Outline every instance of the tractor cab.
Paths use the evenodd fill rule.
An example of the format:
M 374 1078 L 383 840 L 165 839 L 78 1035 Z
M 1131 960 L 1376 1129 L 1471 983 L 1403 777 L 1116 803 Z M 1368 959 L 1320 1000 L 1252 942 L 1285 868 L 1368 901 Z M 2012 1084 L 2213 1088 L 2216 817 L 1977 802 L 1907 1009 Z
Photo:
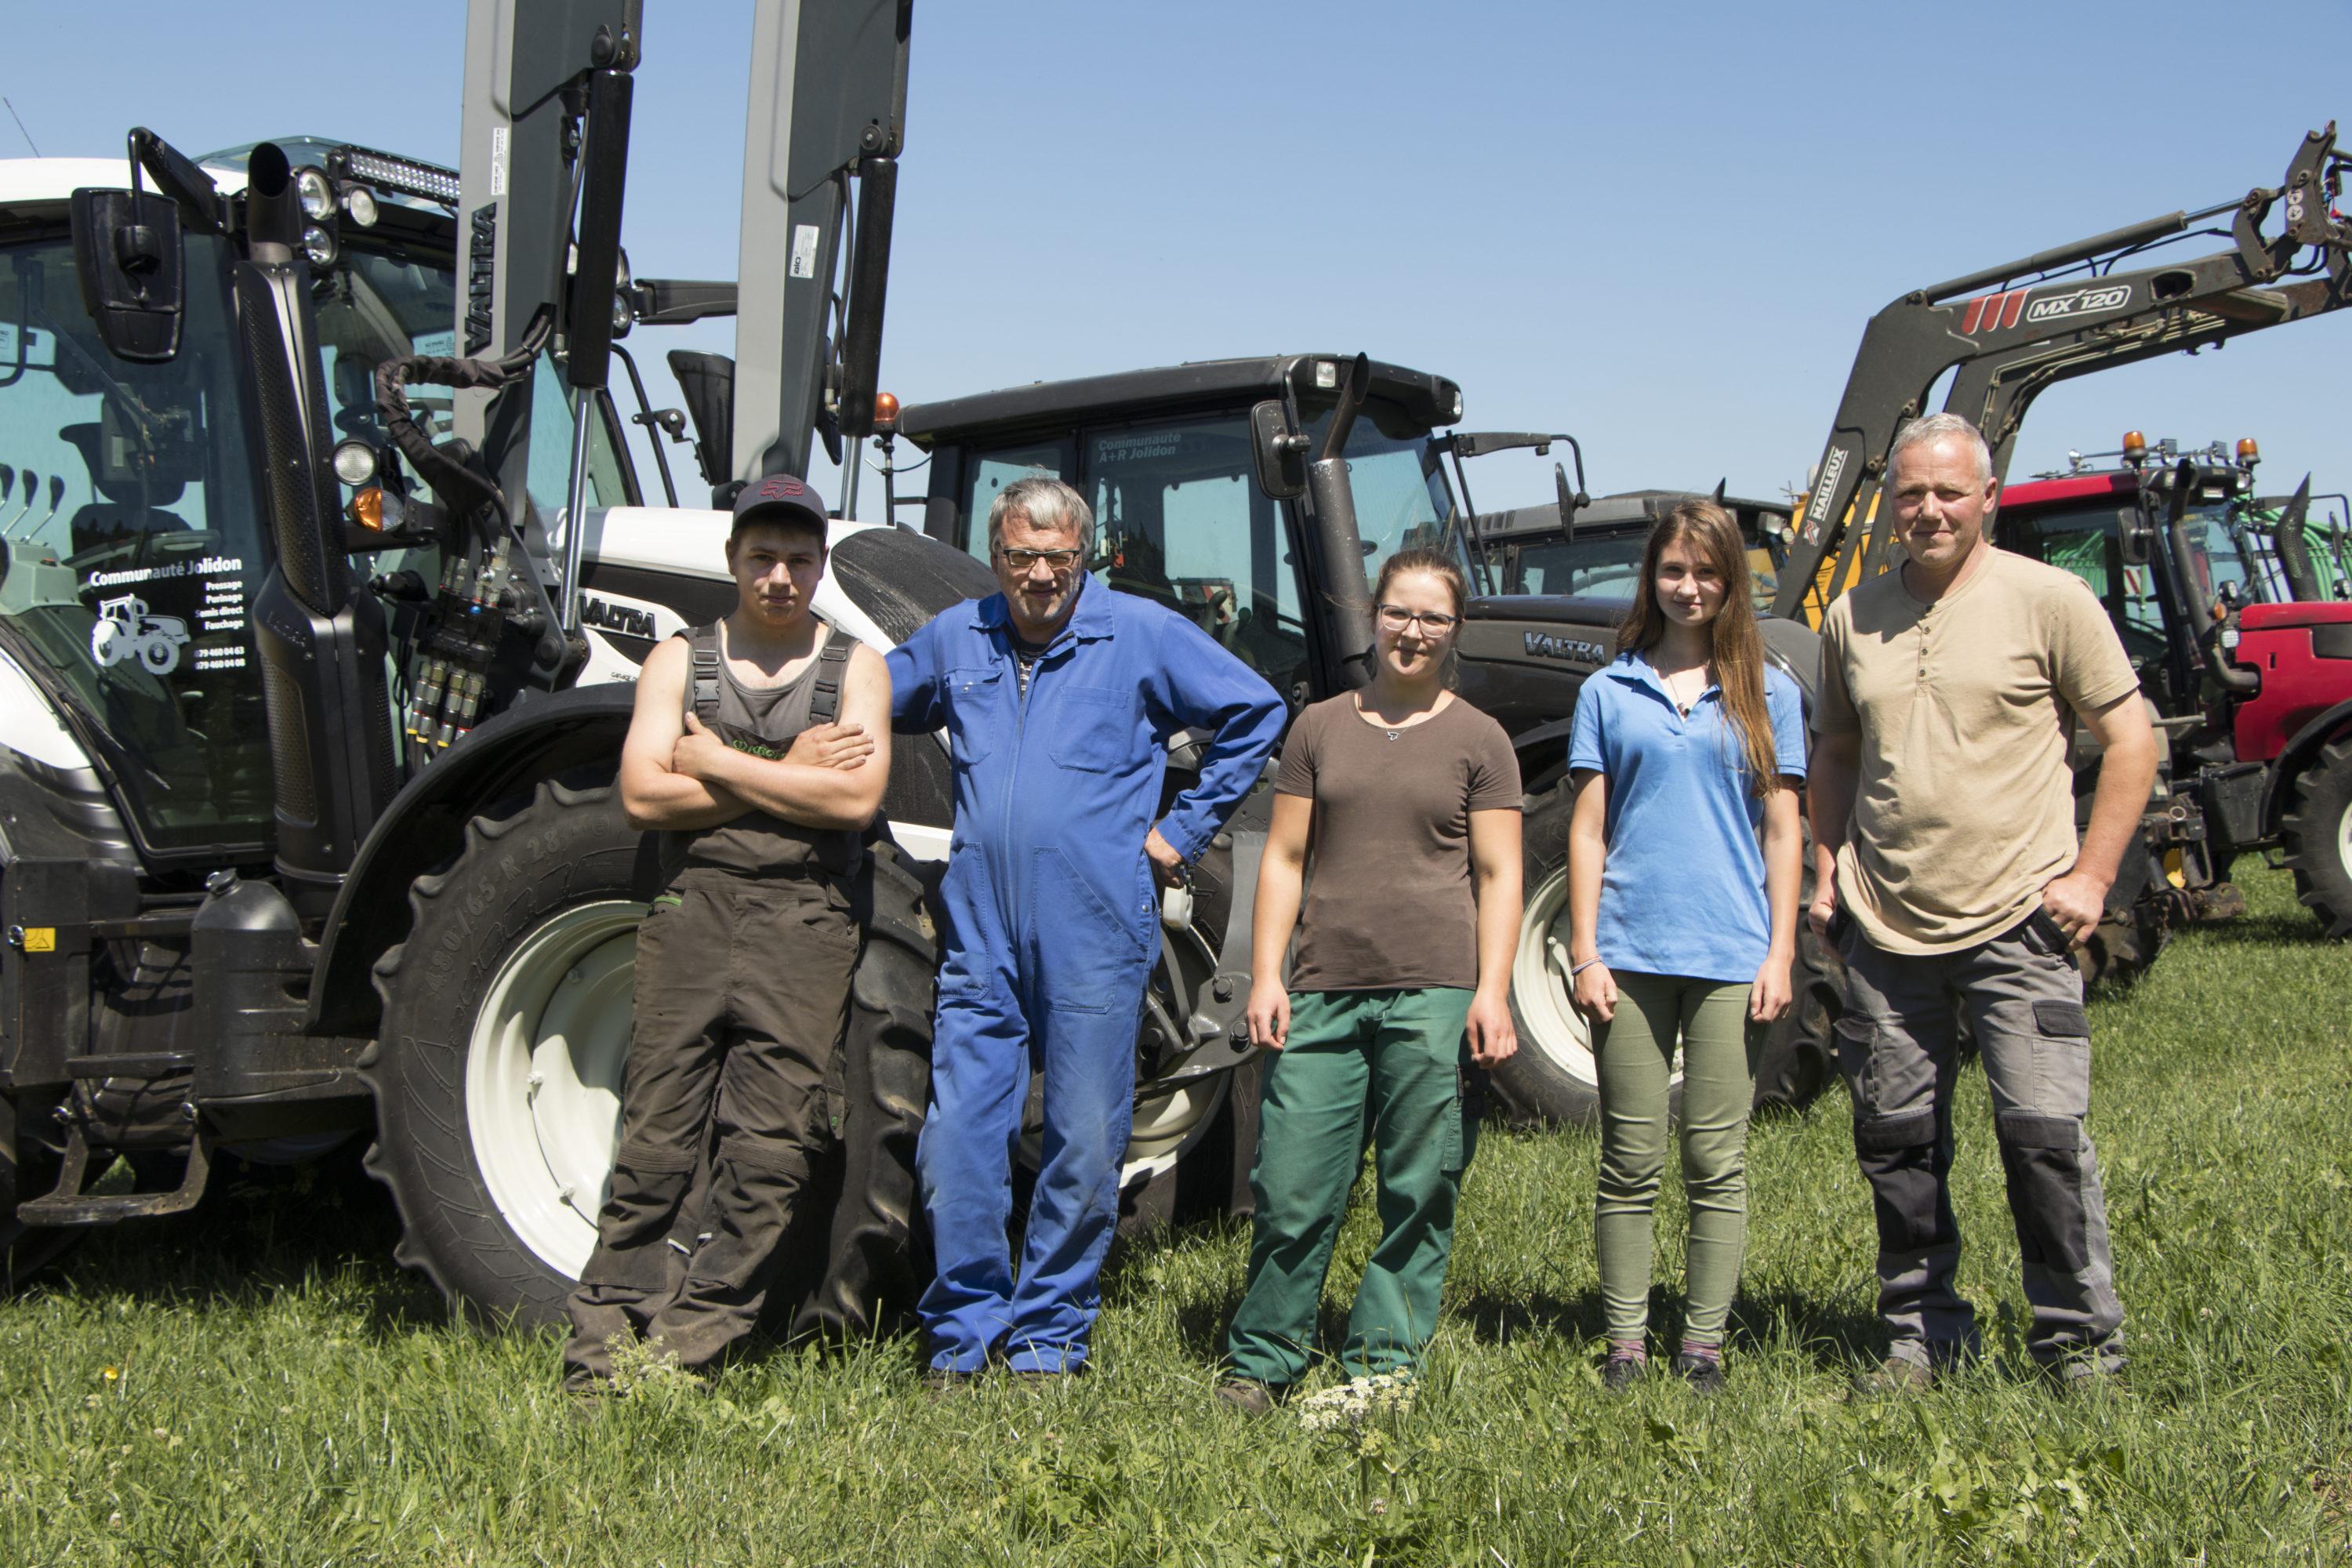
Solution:
M 1791 537 L 1790 503 L 1671 489 L 1641 489 L 1600 497 L 1573 510 L 1572 528 L 1562 528 L 1559 505 L 1549 502 L 1480 515 L 1477 535 L 1496 572 L 1503 592 L 1517 595 L 1569 595 L 1630 599 L 1637 593 L 1640 565 L 1650 531 L 1665 514 L 1684 500 L 1716 499 L 1731 512 L 1746 542 L 1757 609 L 1769 613 Z
M 16 678 L 33 682 L 112 785 L 123 828 L 152 871 L 268 862 L 275 836 L 271 750 L 263 668 L 252 651 L 251 619 L 278 551 L 268 521 L 273 476 L 262 435 L 275 407 L 247 360 L 253 348 L 235 274 L 247 246 L 236 214 L 257 142 L 192 159 L 226 219 L 219 233 L 186 223 L 176 233 L 182 294 L 175 353 L 143 361 L 111 352 L 86 301 L 71 215 L 77 190 L 125 184 L 120 160 L 54 159 L 0 163 L 0 649 Z M 274 143 L 289 162 L 303 223 L 296 253 L 315 316 L 324 417 L 339 508 L 394 475 L 371 382 L 376 363 L 413 354 L 455 354 L 454 173 L 368 150 L 305 136 Z M 343 565 L 398 630 L 405 597 L 443 572 L 440 548 L 429 541 L 392 548 L 362 537 Z M 545 375 L 544 416 L 533 419 L 530 489 L 541 512 L 562 508 L 574 431 L 558 376 Z M 588 443 L 589 492 L 598 506 L 633 505 L 640 498 L 608 399 Z M 437 437 L 450 431 L 453 398 L 420 391 L 420 423 Z M 394 725 L 388 740 L 395 772 L 406 737 Z
M 989 506 L 1004 485 L 1033 474 L 1061 478 L 1084 492 L 1098 518 L 1093 575 L 1105 585 L 1157 600 L 1185 615 L 1297 705 L 1346 686 L 1362 645 L 1345 638 L 1321 587 L 1345 573 L 1360 573 L 1360 598 L 1391 553 L 1429 545 L 1456 552 L 1477 582 L 1433 430 L 1460 417 L 1460 388 L 1440 376 L 1372 363 L 1368 391 L 1343 442 L 1355 516 L 1349 560 L 1336 561 L 1309 498 L 1278 499 L 1256 480 L 1253 406 L 1271 400 L 1287 405 L 1307 441 L 1320 441 L 1342 402 L 1343 356 L 1293 355 L 1214 361 L 1031 385 L 905 407 L 895 431 L 929 456 L 925 493 L 892 501 L 893 509 L 920 507 L 924 531 L 986 561 Z

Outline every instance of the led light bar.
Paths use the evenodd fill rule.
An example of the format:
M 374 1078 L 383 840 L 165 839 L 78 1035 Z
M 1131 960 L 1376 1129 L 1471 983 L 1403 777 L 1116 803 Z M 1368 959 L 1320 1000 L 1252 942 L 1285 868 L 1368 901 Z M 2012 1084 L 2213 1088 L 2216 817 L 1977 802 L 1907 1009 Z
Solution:
M 454 209 L 459 201 L 460 184 L 457 172 L 395 155 L 355 147 L 339 148 L 333 157 L 337 172 L 386 192 L 426 199 Z

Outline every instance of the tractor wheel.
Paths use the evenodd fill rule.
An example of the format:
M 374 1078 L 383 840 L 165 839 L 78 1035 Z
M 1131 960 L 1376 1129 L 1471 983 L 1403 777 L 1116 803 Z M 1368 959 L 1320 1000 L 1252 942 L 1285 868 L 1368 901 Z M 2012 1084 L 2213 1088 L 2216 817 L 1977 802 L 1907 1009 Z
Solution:
M 549 782 L 515 810 L 473 819 L 456 861 L 411 887 L 412 933 L 375 965 L 383 1008 L 380 1037 L 362 1062 L 377 1100 L 378 1134 L 367 1168 L 391 1189 L 404 1224 L 399 1260 L 425 1273 L 455 1305 L 532 1326 L 554 1322 L 592 1250 L 617 1138 L 620 1083 L 630 1041 L 635 932 L 652 889 L 651 841 L 627 825 L 612 785 L 576 789 Z M 798 1233 L 826 1262 L 793 1270 L 816 1290 L 806 1305 L 811 1326 L 865 1327 L 877 1294 L 892 1306 L 920 1272 L 912 1249 L 913 1145 L 927 1088 L 932 954 L 919 884 L 886 844 L 877 853 L 867 940 L 853 985 L 845 1072 L 852 1092 L 841 1160 L 857 1190 L 823 1223 Z
M 2131 985 L 2151 966 L 2168 942 L 2170 931 L 2163 902 L 2145 897 L 2135 902 L 2127 916 L 2119 917 L 2110 911 L 2079 951 L 2077 960 L 2085 987 L 2120 987 Z
M 2311 909 L 2331 938 L 2352 938 L 2352 736 L 2326 744 L 2289 785 L 2290 806 L 2283 817 L 2281 841 L 2285 860 L 2294 872 L 2300 901 Z
M 1525 900 L 1521 932 L 1513 961 L 1511 1003 L 1520 1048 L 1491 1076 L 1494 1090 L 1507 1121 L 1594 1123 L 1598 1121 L 1597 1074 L 1588 1022 L 1573 1004 L 1567 976 L 1567 844 L 1571 795 L 1565 780 L 1528 805 L 1523 836 Z M 1842 973 L 1834 954 L 1821 949 L 1808 928 L 1800 931 L 1790 1011 L 1770 1027 L 1759 1053 L 1756 1083 L 1757 1104 L 1801 1108 L 1817 1096 L 1835 1074 L 1833 1026 L 1842 1007 Z M 1679 1110 L 1680 1074 L 1672 1079 L 1670 1104 Z M 1803 900 L 1811 891 L 1809 840 Z

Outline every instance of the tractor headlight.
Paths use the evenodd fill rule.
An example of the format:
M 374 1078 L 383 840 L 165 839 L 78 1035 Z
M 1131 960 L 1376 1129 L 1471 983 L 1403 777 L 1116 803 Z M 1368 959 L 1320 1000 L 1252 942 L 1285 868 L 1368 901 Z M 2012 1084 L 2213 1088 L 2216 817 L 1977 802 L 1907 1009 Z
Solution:
M 331 228 L 324 225 L 313 224 L 304 227 L 301 238 L 301 247 L 305 255 L 313 265 L 321 268 L 331 267 L 341 254 L 339 243 Z
M 294 170 L 292 178 L 299 205 L 305 219 L 314 223 L 328 218 L 336 209 L 336 195 L 332 185 L 323 169 L 310 164 Z
M 330 461 L 338 479 L 343 485 L 357 489 L 371 482 L 378 473 L 379 458 L 376 450 L 368 441 L 360 437 L 351 437 L 338 443 L 332 449 Z
M 373 227 L 379 218 L 379 209 L 373 195 L 364 186 L 352 184 L 344 188 L 341 199 L 343 211 L 354 224 L 362 228 Z

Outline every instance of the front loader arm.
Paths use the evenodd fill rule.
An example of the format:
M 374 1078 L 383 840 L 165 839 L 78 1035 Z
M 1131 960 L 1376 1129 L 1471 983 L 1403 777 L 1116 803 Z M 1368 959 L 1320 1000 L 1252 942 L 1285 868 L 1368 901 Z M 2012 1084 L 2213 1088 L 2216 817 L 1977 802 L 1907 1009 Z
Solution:
M 2352 230 L 2333 211 L 2344 163 L 2333 123 L 2306 136 L 2279 188 L 2255 188 L 2241 200 L 2196 213 L 2177 213 L 1906 294 L 1869 322 L 1802 511 L 1774 605 L 1775 613 L 1814 620 L 1857 577 L 1885 568 L 1893 531 L 1876 518 L 1889 450 L 1902 426 L 1920 416 L 1937 379 L 1958 371 L 1944 406 L 1978 423 L 1994 450 L 1996 475 L 2002 471 L 2027 407 L 2042 388 L 2056 381 L 2177 351 L 2191 352 L 2234 336 L 2341 308 L 2352 291 Z M 2196 224 L 2229 214 L 2231 248 L 2191 260 L 2116 273 L 2116 263 L 2191 234 Z M 2274 212 L 2283 218 L 2274 236 L 2263 231 Z

